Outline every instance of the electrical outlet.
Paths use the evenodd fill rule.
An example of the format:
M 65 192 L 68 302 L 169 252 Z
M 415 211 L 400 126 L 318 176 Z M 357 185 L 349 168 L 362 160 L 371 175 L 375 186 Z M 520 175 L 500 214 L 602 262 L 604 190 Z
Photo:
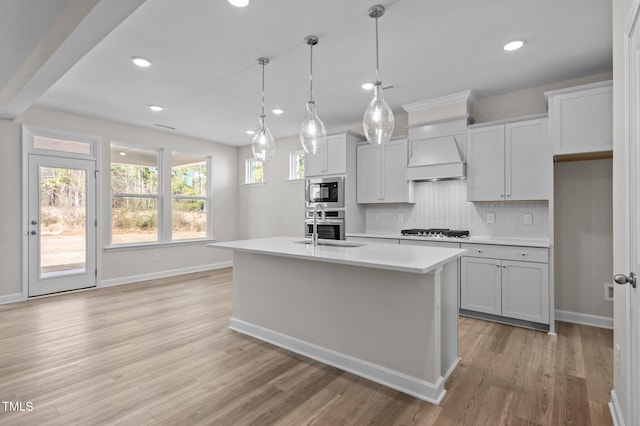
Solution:
M 398 221 L 400 222 L 404 222 L 404 215 L 403 213 L 399 213 L 398 216 Z
M 486 220 L 488 224 L 492 224 L 495 223 L 495 214 L 493 213 L 487 213 Z
M 155 253 L 157 254 L 153 254 L 153 260 L 154 262 L 158 262 L 160 259 L 160 258 L 159 254 Z
M 374 215 L 374 219 L 377 223 L 380 219 L 380 214 L 377 212 L 376 211 Z
M 526 213 L 528 214 L 524 214 L 524 224 L 527 225 L 531 225 L 532 223 L 532 214 Z
M 614 287 L 613 283 L 604 283 L 604 300 L 607 301 L 613 301 L 614 299 Z

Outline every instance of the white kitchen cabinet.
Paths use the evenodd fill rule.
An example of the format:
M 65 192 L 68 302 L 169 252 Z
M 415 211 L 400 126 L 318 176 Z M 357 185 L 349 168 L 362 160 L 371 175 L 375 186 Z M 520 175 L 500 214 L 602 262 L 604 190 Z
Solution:
M 549 287 L 548 252 L 546 248 L 488 245 L 462 244 L 462 248 L 469 249 L 468 255 L 461 257 L 460 308 L 469 311 L 490 314 L 503 319 L 513 319 L 542 324 L 549 324 Z
M 541 263 L 502 260 L 502 316 L 528 321 L 549 324 L 548 271 L 548 265 Z
M 502 278 L 500 260 L 469 257 L 461 257 L 461 264 L 460 307 L 463 309 L 497 315 L 502 315 Z
M 544 93 L 548 103 L 550 136 L 552 141 L 554 155 L 576 154 L 607 151 L 612 151 L 612 81 L 605 81 L 596 83 L 547 92 Z
M 548 200 L 551 189 L 552 156 L 547 135 L 547 118 L 536 118 L 499 124 L 475 126 L 470 127 L 467 134 L 467 185 L 469 201 L 504 201 L 527 200 Z
M 413 183 L 405 178 L 405 168 L 407 164 L 407 139 L 391 140 L 383 145 L 371 144 L 365 144 L 357 146 L 357 202 L 361 204 L 372 203 L 413 203 Z
M 309 154 L 305 155 L 305 176 L 307 177 L 347 173 L 347 138 L 348 134 L 344 133 L 328 136 L 327 139 L 327 150 L 314 154 Z

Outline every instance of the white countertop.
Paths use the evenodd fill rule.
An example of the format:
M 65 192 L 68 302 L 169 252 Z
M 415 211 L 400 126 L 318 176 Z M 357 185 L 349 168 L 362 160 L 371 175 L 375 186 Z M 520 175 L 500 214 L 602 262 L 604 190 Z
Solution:
M 403 236 L 398 233 L 379 234 L 375 233 L 347 233 L 346 237 L 380 238 L 385 239 L 411 240 L 418 241 L 452 242 L 456 243 L 485 244 L 514 246 L 537 247 L 549 248 L 550 244 L 549 240 L 510 239 L 504 238 L 480 237 L 460 238 L 425 237 Z
M 338 247 L 321 245 L 314 247 L 310 244 L 295 243 L 304 239 L 293 237 L 272 237 L 268 238 L 223 242 L 207 244 L 207 247 L 227 249 L 244 252 L 343 264 L 356 266 L 422 274 L 432 272 L 443 265 L 463 255 L 467 251 L 463 249 L 367 243 L 357 247 Z

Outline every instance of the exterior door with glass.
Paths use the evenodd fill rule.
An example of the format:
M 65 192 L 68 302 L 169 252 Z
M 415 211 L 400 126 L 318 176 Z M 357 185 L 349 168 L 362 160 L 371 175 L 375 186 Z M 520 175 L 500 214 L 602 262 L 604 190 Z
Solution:
M 29 158 L 28 195 L 28 296 L 34 296 L 96 286 L 96 235 L 97 231 L 96 212 L 96 190 L 95 161 L 71 158 L 30 154 Z

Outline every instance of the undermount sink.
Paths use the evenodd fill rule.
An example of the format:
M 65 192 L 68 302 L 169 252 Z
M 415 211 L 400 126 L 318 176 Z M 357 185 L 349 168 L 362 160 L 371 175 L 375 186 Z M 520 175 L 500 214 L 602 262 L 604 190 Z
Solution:
M 320 245 L 340 247 L 359 247 L 364 245 L 364 243 L 360 243 L 356 242 L 341 240 L 335 240 L 319 239 L 317 244 Z M 303 244 L 312 244 L 312 240 L 304 240 L 300 241 L 296 241 L 296 243 Z

